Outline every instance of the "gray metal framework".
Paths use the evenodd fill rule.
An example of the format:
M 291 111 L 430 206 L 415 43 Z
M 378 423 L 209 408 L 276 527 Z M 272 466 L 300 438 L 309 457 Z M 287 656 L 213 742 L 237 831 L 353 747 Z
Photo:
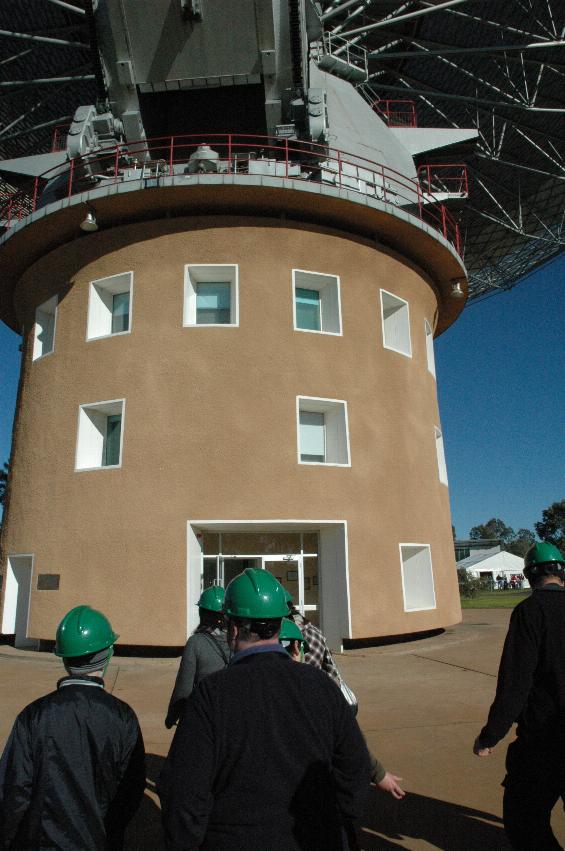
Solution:
M 565 206 L 565 103 L 563 97 L 565 77 L 565 4 L 560 0 L 410 0 L 391 2 L 387 0 L 328 0 L 315 4 L 326 33 L 345 39 L 341 52 L 354 46 L 367 51 L 369 79 L 358 86 L 369 101 L 406 99 L 415 101 L 419 127 L 477 128 L 480 140 L 471 159 L 465 156 L 469 166 L 470 199 L 454 211 L 461 225 L 472 299 L 512 287 L 522 277 L 563 251 Z M 97 62 L 89 43 L 87 5 L 80 0 L 29 0 L 19 3 L 0 0 L 0 158 L 13 158 L 49 151 L 54 127 L 69 121 L 77 104 L 96 103 Z M 0 196 L 14 188 L 0 182 Z

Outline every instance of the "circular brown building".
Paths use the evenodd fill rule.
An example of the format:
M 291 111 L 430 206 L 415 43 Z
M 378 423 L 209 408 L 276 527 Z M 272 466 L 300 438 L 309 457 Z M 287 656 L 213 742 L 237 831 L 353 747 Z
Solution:
M 309 618 L 319 623 L 334 648 L 347 641 L 430 631 L 459 621 L 460 612 L 433 356 L 433 338 L 455 319 L 463 302 L 451 298 L 453 280 L 464 280 L 464 269 L 449 233 L 390 198 L 320 182 L 313 175 L 273 176 L 254 167 L 235 174 L 230 164 L 223 174 L 185 174 L 176 166 L 148 177 L 120 168 L 115 180 L 91 190 L 69 182 L 70 190 L 7 230 L 0 247 L 3 275 L 1 318 L 24 335 L 24 355 L 14 435 L 8 505 L 2 535 L 2 631 L 20 643 L 52 638 L 58 621 L 69 607 L 85 602 L 106 612 L 126 645 L 181 645 L 197 621 L 196 603 L 203 586 L 226 583 L 246 566 L 263 567 L 277 576 Z M 87 213 L 96 232 L 81 231 Z

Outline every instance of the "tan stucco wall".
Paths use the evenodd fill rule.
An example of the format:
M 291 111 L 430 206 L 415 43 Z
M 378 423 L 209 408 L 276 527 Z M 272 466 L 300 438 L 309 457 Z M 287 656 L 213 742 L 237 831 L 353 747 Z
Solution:
M 266 220 L 201 218 L 131 225 L 82 237 L 38 261 L 23 277 L 16 292 L 16 307 L 27 337 L 24 377 L 16 425 L 10 503 L 3 535 L 3 572 L 9 554 L 34 553 L 36 573 L 61 573 L 60 591 L 37 591 L 33 582 L 29 635 L 51 639 L 58 620 L 70 606 L 85 601 L 107 612 L 124 643 L 176 645 L 186 640 L 187 519 L 321 518 L 348 521 L 352 637 L 399 634 L 450 625 L 460 619 L 447 489 L 438 479 L 434 429 L 439 423 L 435 380 L 427 369 L 424 319 L 434 327 L 437 307 L 435 293 L 420 271 L 383 249 L 344 234 Z M 351 468 L 299 466 L 296 458 L 296 395 L 348 400 Z M 185 263 L 239 264 L 239 328 L 183 328 L 183 288 Z M 117 398 L 126 398 L 122 468 L 74 472 L 78 405 Z M 293 331 L 291 268 L 340 275 L 343 337 Z M 132 333 L 85 342 L 89 281 L 129 270 L 134 271 Z M 404 613 L 398 543 L 431 544 L 437 606 L 433 611 Z M 379 290 L 381 286 L 409 302 L 413 357 L 408 358 L 382 347 Z M 55 352 L 31 363 L 35 306 L 59 293 Z

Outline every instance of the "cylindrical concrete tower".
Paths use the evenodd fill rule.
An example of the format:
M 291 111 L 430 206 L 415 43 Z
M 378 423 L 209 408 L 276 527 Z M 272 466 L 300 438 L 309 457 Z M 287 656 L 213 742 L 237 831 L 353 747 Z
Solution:
M 58 619 L 81 601 L 102 609 L 116 625 L 123 644 L 180 646 L 195 623 L 200 590 L 213 582 L 224 584 L 246 566 L 264 567 L 280 579 L 303 611 L 320 625 L 335 648 L 347 640 L 425 632 L 457 622 L 460 613 L 433 356 L 433 337 L 453 321 L 462 303 L 451 298 L 452 280 L 465 277 L 461 261 L 449 239 L 417 217 L 379 198 L 309 179 L 232 173 L 168 175 L 150 185 L 139 175 L 64 198 L 43 207 L 7 233 L 0 248 L 5 278 L 2 319 L 24 331 L 24 356 L 13 444 L 9 505 L 3 531 L 2 629 L 19 643 L 52 638 Z M 99 231 L 86 234 L 79 228 L 89 211 Z

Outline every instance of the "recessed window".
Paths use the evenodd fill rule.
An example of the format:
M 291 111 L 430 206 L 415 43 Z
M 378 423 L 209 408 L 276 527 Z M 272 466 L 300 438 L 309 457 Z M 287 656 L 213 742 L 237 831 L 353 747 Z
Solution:
M 298 330 L 332 334 L 341 334 L 341 322 L 339 277 L 336 276 L 294 269 L 293 276 L 294 328 Z
M 425 320 L 425 334 L 426 344 L 427 364 L 429 372 L 436 378 L 435 364 L 435 360 L 432 328 L 431 327 L 427 320 Z
M 297 397 L 297 413 L 298 457 L 299 463 L 308 464 L 323 464 L 349 466 L 349 442 L 347 416 L 347 403 L 343 401 L 323 399 L 311 397 Z
M 125 399 L 94 403 L 80 406 L 79 414 L 76 465 L 77 470 L 95 469 L 120 466 L 121 462 L 123 439 L 123 424 Z
M 436 604 L 430 546 L 426 544 L 401 544 L 400 549 L 402 581 L 405 611 L 417 611 L 437 608 Z
M 447 472 L 442 431 L 437 427 L 435 427 L 435 439 L 439 476 L 440 482 L 446 485 L 448 484 Z
M 409 320 L 409 308 L 407 302 L 384 290 L 381 291 L 382 330 L 384 347 L 410 357 L 412 356 Z
M 127 272 L 105 278 L 92 281 L 90 285 L 87 332 L 87 339 L 90 340 L 129 332 L 131 327 L 133 272 Z
M 50 353 L 54 350 L 55 333 L 57 306 L 58 300 L 57 296 L 53 296 L 37 308 L 35 314 L 35 326 L 33 356 L 34 361 Z
M 186 265 L 185 270 L 184 316 L 184 326 L 237 326 L 239 321 L 238 306 L 238 265 Z

